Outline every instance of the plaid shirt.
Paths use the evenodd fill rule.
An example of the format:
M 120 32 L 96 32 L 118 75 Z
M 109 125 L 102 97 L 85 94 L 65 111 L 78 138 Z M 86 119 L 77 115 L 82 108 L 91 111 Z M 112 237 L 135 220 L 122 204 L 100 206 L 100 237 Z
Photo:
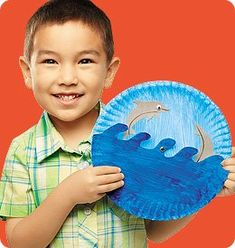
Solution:
M 62 137 L 56 130 L 49 118 L 47 113 L 44 112 L 38 124 L 28 130 L 13 140 L 7 155 L 2 176 L 0 183 L 0 215 L 4 221 L 9 217 L 23 217 L 27 216 L 34 211 L 53 189 L 59 185 L 63 180 L 74 172 L 84 168 L 91 164 L 90 149 L 91 145 L 89 141 L 85 141 L 81 142 L 76 150 L 71 150 L 65 145 Z M 67 248 L 76 247 L 87 248 L 91 247 L 108 248 L 114 248 L 118 247 L 127 248 L 140 248 L 147 247 L 146 233 L 144 224 L 144 220 L 138 218 L 127 213 L 115 205 L 106 196 L 93 204 L 76 205 L 69 215 L 49 247 L 62 247 Z

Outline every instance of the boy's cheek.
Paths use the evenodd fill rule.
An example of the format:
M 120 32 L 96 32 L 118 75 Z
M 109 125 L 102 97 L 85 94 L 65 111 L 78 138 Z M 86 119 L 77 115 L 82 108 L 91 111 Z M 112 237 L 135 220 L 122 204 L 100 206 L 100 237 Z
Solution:
M 97 86 L 101 86 L 99 85 L 103 83 L 101 82 L 104 82 L 107 74 L 106 73 L 103 69 L 103 71 L 95 69 L 90 69 L 92 68 L 85 70 L 81 70 L 81 69 L 77 71 L 77 78 L 80 83 L 85 84 L 91 88 L 93 88 Z
M 53 70 L 46 68 L 39 68 L 39 69 L 33 72 L 32 73 L 32 77 L 34 82 L 38 84 L 39 82 L 39 84 L 45 82 L 43 83 L 48 82 L 52 82 L 58 78 L 58 72 L 57 72 L 54 70 Z

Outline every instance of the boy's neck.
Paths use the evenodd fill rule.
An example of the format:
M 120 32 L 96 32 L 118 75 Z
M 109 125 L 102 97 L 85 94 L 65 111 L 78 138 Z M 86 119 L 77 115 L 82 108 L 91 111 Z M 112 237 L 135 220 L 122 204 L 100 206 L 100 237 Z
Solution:
M 66 145 L 70 148 L 75 149 L 80 143 L 81 142 L 88 139 L 91 134 L 93 128 L 97 119 L 100 111 L 94 108 L 90 112 L 76 120 L 71 122 L 68 122 L 62 121 L 52 116 L 50 116 L 51 119 L 54 125 L 57 130 L 61 135 L 63 138 Z

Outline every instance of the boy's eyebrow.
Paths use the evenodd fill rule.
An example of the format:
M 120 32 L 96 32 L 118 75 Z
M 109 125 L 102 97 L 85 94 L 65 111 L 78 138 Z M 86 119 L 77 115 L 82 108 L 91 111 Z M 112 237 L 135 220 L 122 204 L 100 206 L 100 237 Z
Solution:
M 100 56 L 100 53 L 96 50 L 91 50 L 93 49 L 89 50 L 84 50 L 78 53 L 78 55 L 81 55 L 79 56 L 87 54 L 92 54 L 98 56 Z
M 96 50 L 91 49 L 89 50 L 84 50 L 77 53 L 77 55 L 82 56 L 80 55 L 92 54 L 98 56 L 100 56 L 100 53 Z M 38 56 L 46 54 L 58 55 L 56 56 L 60 55 L 56 52 L 51 50 L 39 50 L 38 52 Z

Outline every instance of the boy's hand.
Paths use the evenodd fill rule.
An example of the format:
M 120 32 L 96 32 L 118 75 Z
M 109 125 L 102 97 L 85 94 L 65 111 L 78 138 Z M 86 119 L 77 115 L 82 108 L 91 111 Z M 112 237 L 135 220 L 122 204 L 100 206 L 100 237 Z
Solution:
M 227 196 L 231 195 L 235 193 L 235 147 L 233 147 L 232 150 L 232 157 L 225 160 L 224 160 L 222 164 L 224 169 L 228 170 L 229 172 L 228 177 L 224 184 L 224 186 L 222 190 L 218 195 L 219 196 Z
M 120 171 L 120 168 L 112 166 L 103 166 L 95 167 L 89 166 L 88 168 L 75 172 L 63 181 L 63 186 L 66 187 L 66 191 L 68 194 L 69 199 L 73 205 L 80 204 L 91 203 L 96 201 L 103 197 L 106 193 L 121 187 L 125 184 L 123 180 L 124 176 Z

